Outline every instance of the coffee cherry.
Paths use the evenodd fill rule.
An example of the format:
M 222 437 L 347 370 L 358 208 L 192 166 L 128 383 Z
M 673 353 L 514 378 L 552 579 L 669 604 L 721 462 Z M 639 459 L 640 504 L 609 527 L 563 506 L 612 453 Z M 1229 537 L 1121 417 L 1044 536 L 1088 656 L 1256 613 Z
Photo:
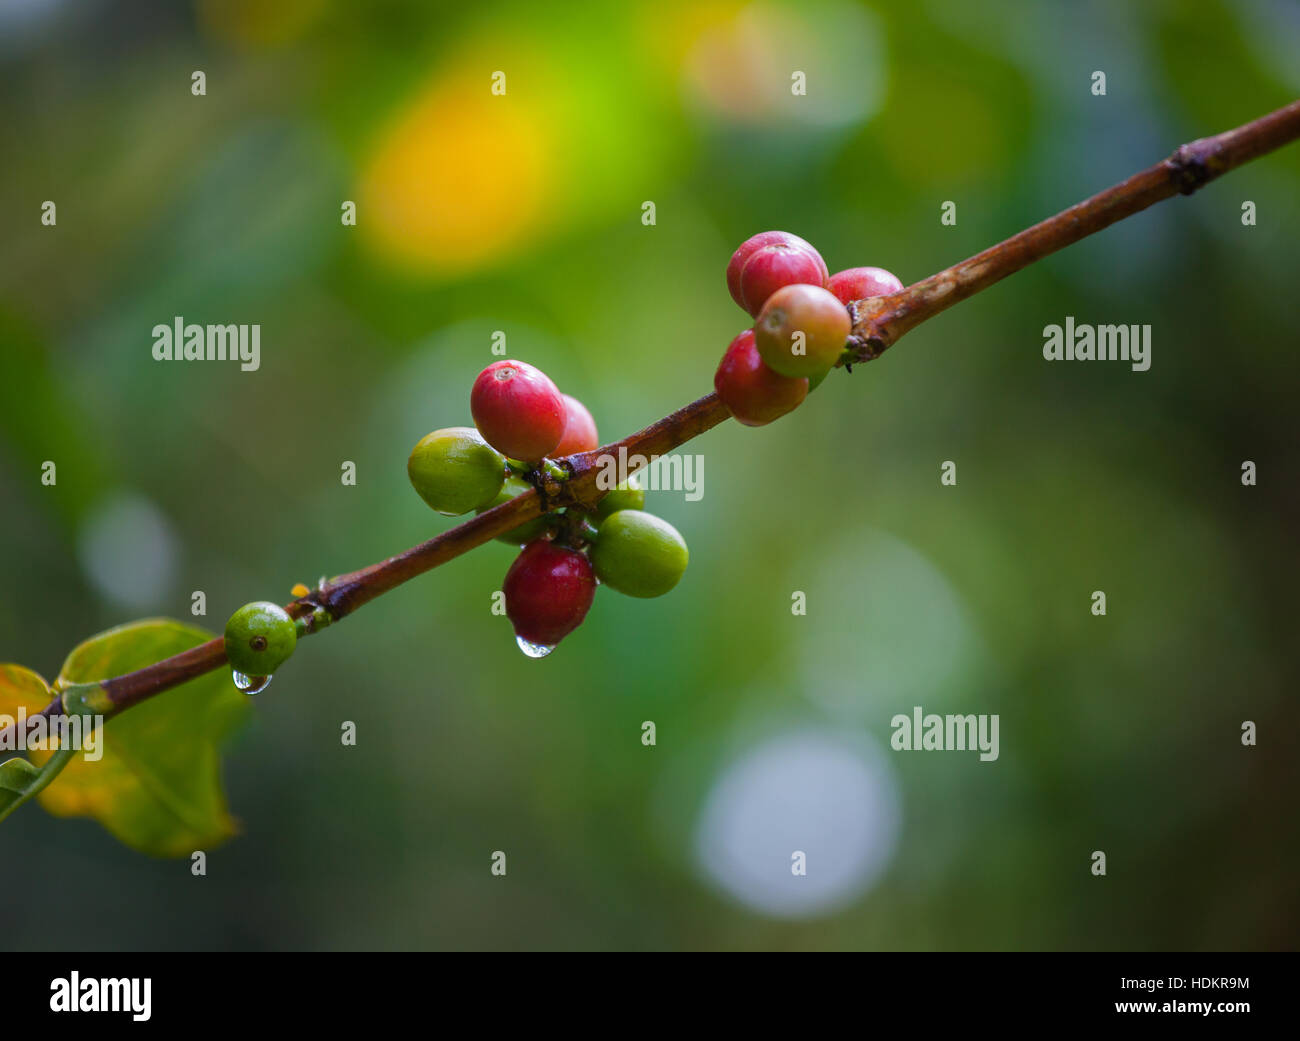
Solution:
M 797 284 L 825 286 L 824 265 L 816 254 L 798 246 L 777 243 L 755 251 L 746 262 L 741 274 L 741 291 L 746 310 L 753 316 L 757 316 L 769 298 L 782 287 Z
M 545 516 L 541 516 L 525 523 L 518 527 L 495 537 L 497 541 L 514 546 L 521 546 L 545 534 L 550 526 Z M 506 478 L 501 490 L 493 501 L 476 509 L 479 514 L 500 505 L 530 490 L 532 486 L 526 481 L 513 475 Z
M 627 595 L 644 598 L 656 597 L 668 592 L 678 583 L 688 564 L 689 555 L 685 540 L 671 524 L 647 512 L 629 509 L 613 513 L 601 524 L 599 536 L 591 550 L 592 561 L 597 577 L 612 588 Z
M 582 553 L 539 538 L 525 546 L 508 571 L 503 584 L 506 612 L 518 637 L 539 647 L 552 647 L 582 622 L 594 598 L 596 586 L 591 564 Z
M 743 309 L 748 310 L 741 292 L 741 273 L 746 263 L 755 252 L 766 246 L 778 244 L 796 246 L 804 249 L 815 257 L 820 265 L 822 274 L 822 282 L 828 275 L 828 270 L 819 253 L 805 240 L 790 233 L 779 231 L 768 231 L 755 235 L 748 239 L 735 251 L 727 267 L 726 276 L 729 293 L 735 302 Z
M 597 508 L 597 518 L 603 520 L 617 511 L 630 509 L 639 510 L 643 508 L 645 503 L 645 492 L 640 485 L 638 478 L 634 475 L 610 490 L 599 502 Z
M 263 601 L 246 604 L 232 615 L 226 625 L 224 637 L 227 658 L 233 669 L 250 677 L 268 677 L 293 653 L 296 643 L 296 630 L 294 621 L 281 606 Z
M 903 287 L 901 280 L 884 269 L 876 267 L 855 267 L 838 272 L 830 277 L 826 286 L 843 304 L 847 305 L 855 300 L 887 295 L 900 291 Z
M 560 442 L 550 454 L 556 457 L 560 457 L 593 450 L 599 446 L 599 441 L 595 422 L 589 411 L 579 400 L 567 394 L 562 394 L 566 409 L 566 421 L 565 430 Z
M 844 348 L 851 326 L 849 315 L 844 305 L 826 289 L 809 285 L 791 285 L 778 290 L 766 303 L 754 327 L 757 349 L 763 360 L 774 371 L 787 377 L 810 377 L 824 373 L 832 367 Z
M 476 427 L 490 445 L 508 457 L 528 461 L 537 461 L 554 452 L 564 434 L 567 414 L 563 398 L 553 382 L 537 368 L 522 362 L 508 360 L 494 363 L 483 370 L 476 379 L 471 392 L 471 410 Z
M 748 426 L 762 426 L 791 411 L 803 401 L 809 390 L 809 379 L 780 376 L 764 363 L 757 350 L 753 330 L 745 330 L 731 341 L 715 374 L 714 384 L 719 397 L 737 421 Z
M 505 477 L 505 461 L 503 456 L 486 443 L 477 431 L 468 427 L 451 427 L 432 432 L 417 442 L 408 459 L 408 476 L 415 489 L 430 507 L 442 514 L 453 516 L 465 513 L 490 501 L 501 491 Z

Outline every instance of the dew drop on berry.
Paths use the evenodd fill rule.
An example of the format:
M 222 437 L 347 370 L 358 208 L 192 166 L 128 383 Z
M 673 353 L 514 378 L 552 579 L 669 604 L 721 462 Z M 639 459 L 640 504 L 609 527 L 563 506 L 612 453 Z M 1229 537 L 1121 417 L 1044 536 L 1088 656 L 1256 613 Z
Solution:
M 234 684 L 239 691 L 250 696 L 259 694 L 270 685 L 273 676 L 249 676 L 237 670 L 232 670 L 232 676 Z
M 547 645 L 533 642 L 528 640 L 522 636 L 517 636 L 516 640 L 520 649 L 526 656 L 536 659 L 546 657 L 555 649 L 555 645 Z

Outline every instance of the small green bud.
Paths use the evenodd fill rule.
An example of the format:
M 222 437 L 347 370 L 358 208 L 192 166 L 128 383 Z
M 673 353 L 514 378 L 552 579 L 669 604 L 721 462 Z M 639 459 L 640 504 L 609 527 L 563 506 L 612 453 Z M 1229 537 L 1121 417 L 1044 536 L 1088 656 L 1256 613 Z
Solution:
M 521 546 L 545 534 L 549 528 L 547 517 L 543 515 L 501 535 L 496 536 L 496 541 L 515 546 Z M 527 481 L 512 475 L 506 479 L 499 493 L 491 502 L 479 507 L 475 512 L 480 514 L 505 503 L 516 497 L 529 491 L 532 487 Z
M 107 715 L 112 712 L 113 706 L 108 694 L 99 682 L 69 685 L 62 693 L 61 699 L 65 713 L 69 715 L 80 715 L 84 716 Z
M 645 493 L 637 477 L 633 475 L 609 491 L 598 503 L 596 513 L 598 518 L 602 520 L 620 510 L 643 510 L 645 503 Z

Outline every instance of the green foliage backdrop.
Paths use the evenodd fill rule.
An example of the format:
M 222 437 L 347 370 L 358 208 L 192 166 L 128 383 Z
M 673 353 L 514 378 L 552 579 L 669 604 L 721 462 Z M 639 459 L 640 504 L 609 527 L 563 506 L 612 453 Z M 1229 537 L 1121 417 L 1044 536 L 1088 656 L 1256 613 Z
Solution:
M 704 498 L 652 492 L 653 506 L 691 542 L 691 567 L 675 594 L 654 602 L 600 595 L 587 623 L 545 662 L 525 660 L 489 604 L 512 555 L 495 542 L 380 600 L 304 646 L 253 707 L 222 763 L 238 837 L 210 850 L 207 876 L 129 850 L 94 823 L 23 808 L 0 829 L 0 884 L 51 898 L 10 901 L 5 932 L 13 947 L 1221 948 L 1294 946 L 1300 921 L 1295 755 L 1295 245 L 1300 219 L 1300 150 L 1293 147 L 1094 237 L 931 321 L 878 362 L 831 378 L 800 411 L 763 430 L 726 424 L 686 448 L 704 455 Z M 730 250 L 753 231 L 784 227 L 816 242 L 832 268 L 878 263 L 911 283 L 1151 163 L 1180 143 L 1246 121 L 1296 97 L 1300 28 L 1287 4 L 604 4 L 562 12 L 524 4 L 203 3 L 12 6 L 0 13 L 0 124 L 6 128 L 0 251 L 0 656 L 50 676 L 83 638 L 138 617 L 168 616 L 218 631 L 234 607 L 380 559 L 445 527 L 407 486 L 405 453 L 429 429 L 468 421 L 468 389 L 495 332 L 590 406 L 605 439 L 622 436 L 706 391 L 725 343 L 745 325 L 722 282 Z M 896 844 L 878 829 L 879 871 L 818 913 L 741 903 L 721 885 L 700 822 L 725 770 L 770 738 L 802 732 L 862 743 L 896 798 Z M 889 751 L 889 717 L 913 707 L 1001 715 L 1000 760 Z M 175 317 L 262 325 L 261 369 L 152 362 L 150 328 Z M 1153 325 L 1152 369 L 1043 362 L 1042 327 L 1064 319 Z M 790 70 L 808 73 L 808 97 L 789 96 Z M 1108 852 L 1108 877 L 1088 875 L 1092 850 Z M 958 462 L 958 486 L 940 487 L 940 462 Z M 1108 592 L 1107 618 L 1088 613 L 1093 589 Z M 509 854 L 506 879 L 489 874 L 493 850 Z M 358 202 L 357 227 L 340 225 L 341 201 Z M 1245 719 L 1259 724 L 1258 747 L 1239 744 Z M 1258 487 L 1240 485 L 1244 459 L 1259 465 Z M 791 591 L 807 593 L 808 616 L 791 617 Z M 39 484 L 42 461 L 58 462 L 57 486 Z M 357 487 L 339 484 L 341 461 L 357 463 Z M 190 616 L 192 590 L 206 592 L 208 616 Z M 508 74 L 505 98 L 488 93 L 494 69 Z M 57 227 L 39 223 L 45 199 L 58 202 Z M 357 723 L 357 747 L 339 744 L 342 721 Z M 206 71 L 207 96 L 191 95 L 192 70 Z M 642 721 L 657 723 L 656 747 L 640 745 Z M 940 226 L 943 201 L 957 202 L 957 225 Z

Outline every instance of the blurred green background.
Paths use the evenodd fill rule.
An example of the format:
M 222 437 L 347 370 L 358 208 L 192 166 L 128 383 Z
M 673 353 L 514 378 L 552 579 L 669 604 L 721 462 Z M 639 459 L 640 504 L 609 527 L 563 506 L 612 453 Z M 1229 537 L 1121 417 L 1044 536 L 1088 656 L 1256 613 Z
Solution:
M 209 855 L 208 876 L 122 848 L 95 823 L 24 808 L 0 830 L 8 948 L 1293 948 L 1300 915 L 1296 726 L 1296 266 L 1300 149 L 1293 146 L 1075 246 L 925 324 L 877 363 L 833 376 L 799 412 L 761 430 L 725 424 L 685 448 L 704 459 L 703 500 L 661 490 L 648 503 L 688 537 L 692 566 L 672 596 L 639 602 L 602 590 L 586 623 L 545 661 L 526 660 L 490 606 L 512 553 L 495 542 L 381 599 L 299 650 L 224 759 L 229 798 L 244 833 Z M 1249 121 L 1300 93 L 1300 21 L 1294 3 L 620 3 L 575 5 L 287 2 L 44 3 L 0 1 L 3 241 L 0 245 L 0 656 L 50 675 L 81 638 L 138 616 L 169 615 L 219 630 L 236 606 L 381 559 L 448 526 L 409 489 L 404 459 L 424 432 L 469 421 L 468 392 L 494 333 L 589 406 L 610 441 L 705 393 L 724 346 L 747 322 L 725 293 L 723 267 L 739 241 L 769 227 L 801 233 L 837 268 L 876 263 L 911 283 L 1163 157 L 1179 143 Z M 151 327 L 173 319 L 261 324 L 262 368 L 153 362 Z M 891 751 L 889 718 L 918 704 L 933 712 L 999 713 L 1001 757 Z M 1153 367 L 1044 363 L 1041 329 L 1070 315 L 1080 322 L 1152 325 Z M 208 617 L 190 618 L 191 591 L 207 592 Z M 790 876 L 793 849 L 809 854 L 808 877 Z M 957 487 L 939 485 L 942 461 L 957 462 Z M 1258 464 L 1258 487 L 1241 486 L 1242 460 Z M 1091 851 L 1107 852 L 1107 877 L 1090 875 Z M 1241 746 L 1242 721 L 1259 725 L 1258 747 Z M 358 725 L 357 747 L 340 746 L 342 720 Z M 39 483 L 45 459 L 58 462 L 57 487 Z M 340 224 L 342 201 L 358 203 L 357 227 Z M 357 463 L 357 487 L 340 484 L 342 461 Z M 1107 617 L 1089 613 L 1096 589 L 1108 593 Z M 57 202 L 57 227 L 40 224 L 45 199 Z

